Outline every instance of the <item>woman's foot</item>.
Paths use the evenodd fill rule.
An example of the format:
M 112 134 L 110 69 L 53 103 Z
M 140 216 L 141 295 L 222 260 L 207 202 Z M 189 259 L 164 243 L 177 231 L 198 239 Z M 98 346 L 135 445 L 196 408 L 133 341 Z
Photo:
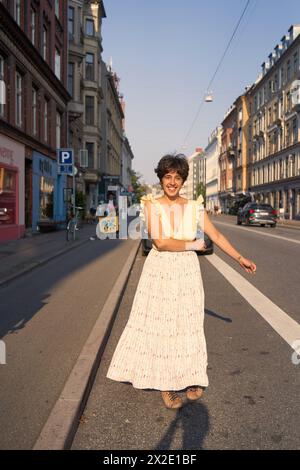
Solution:
M 163 391 L 165 392 L 161 392 L 163 400 L 165 404 L 168 409 L 177 409 L 182 407 L 183 403 L 182 399 L 180 397 L 176 392 L 172 391 Z
M 199 399 L 203 394 L 203 388 L 199 386 L 196 386 L 192 387 L 188 387 L 186 391 L 186 395 L 189 401 L 195 401 Z

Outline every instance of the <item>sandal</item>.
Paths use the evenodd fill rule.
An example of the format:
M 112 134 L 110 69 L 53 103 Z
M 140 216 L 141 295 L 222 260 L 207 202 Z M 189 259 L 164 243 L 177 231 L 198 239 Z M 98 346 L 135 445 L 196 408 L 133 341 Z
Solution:
M 199 399 L 203 394 L 203 388 L 199 386 L 195 386 L 191 387 L 188 387 L 186 391 L 186 395 L 189 401 L 195 401 Z
M 183 403 L 182 399 L 180 397 L 176 392 L 172 391 L 168 391 L 164 392 L 161 392 L 163 400 L 165 404 L 168 409 L 177 409 L 182 407 Z

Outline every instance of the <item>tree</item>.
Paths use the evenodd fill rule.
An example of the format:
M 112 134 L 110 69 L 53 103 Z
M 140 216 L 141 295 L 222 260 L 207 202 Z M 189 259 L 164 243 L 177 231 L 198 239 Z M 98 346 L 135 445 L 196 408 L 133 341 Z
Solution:
M 198 183 L 196 189 L 196 196 L 198 199 L 199 195 L 202 195 L 204 201 L 203 204 L 205 208 L 206 206 L 206 188 L 204 184 L 202 183 Z
M 140 180 L 142 176 L 140 173 L 136 172 L 133 170 L 130 171 L 131 180 L 131 184 L 133 188 L 134 194 L 135 194 L 134 199 L 135 202 L 139 202 L 141 197 L 147 192 L 147 186 L 143 183 Z

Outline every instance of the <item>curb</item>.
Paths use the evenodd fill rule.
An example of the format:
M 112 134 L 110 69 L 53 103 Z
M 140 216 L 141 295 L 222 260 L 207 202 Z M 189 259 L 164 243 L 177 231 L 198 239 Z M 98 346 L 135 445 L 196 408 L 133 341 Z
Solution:
M 80 417 L 84 410 L 95 379 L 106 344 L 126 286 L 134 262 L 140 246 L 140 241 L 133 247 L 123 268 L 117 279 L 113 289 L 110 293 L 89 336 L 57 401 L 32 450 L 65 450 L 70 449 L 73 440 L 78 427 Z
M 1 288 L 7 285 L 11 282 L 20 277 L 30 272 L 36 268 L 43 265 L 52 260 L 68 252 L 73 250 L 86 243 L 91 240 L 88 239 L 90 238 L 84 240 L 76 242 L 72 242 L 72 245 L 57 252 L 41 260 L 36 261 L 29 265 L 25 268 L 1 280 L 0 281 L 0 288 Z

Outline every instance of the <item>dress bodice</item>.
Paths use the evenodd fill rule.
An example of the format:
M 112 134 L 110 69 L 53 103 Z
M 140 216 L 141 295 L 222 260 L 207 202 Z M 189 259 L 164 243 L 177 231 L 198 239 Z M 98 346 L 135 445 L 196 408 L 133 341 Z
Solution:
M 203 209 L 203 197 L 200 195 L 197 200 L 188 200 L 186 204 L 177 206 L 175 210 L 170 209 L 169 207 L 162 204 L 150 194 L 141 198 L 140 205 L 141 205 L 140 218 L 146 223 L 145 203 L 148 199 L 154 205 L 155 213 L 161 220 L 164 235 L 178 240 L 191 241 L 195 240 L 199 226 L 201 226 L 201 212 Z M 174 231 L 173 233 L 170 220 L 170 216 L 173 211 L 173 215 L 174 221 Z M 156 249 L 154 243 L 152 248 Z

